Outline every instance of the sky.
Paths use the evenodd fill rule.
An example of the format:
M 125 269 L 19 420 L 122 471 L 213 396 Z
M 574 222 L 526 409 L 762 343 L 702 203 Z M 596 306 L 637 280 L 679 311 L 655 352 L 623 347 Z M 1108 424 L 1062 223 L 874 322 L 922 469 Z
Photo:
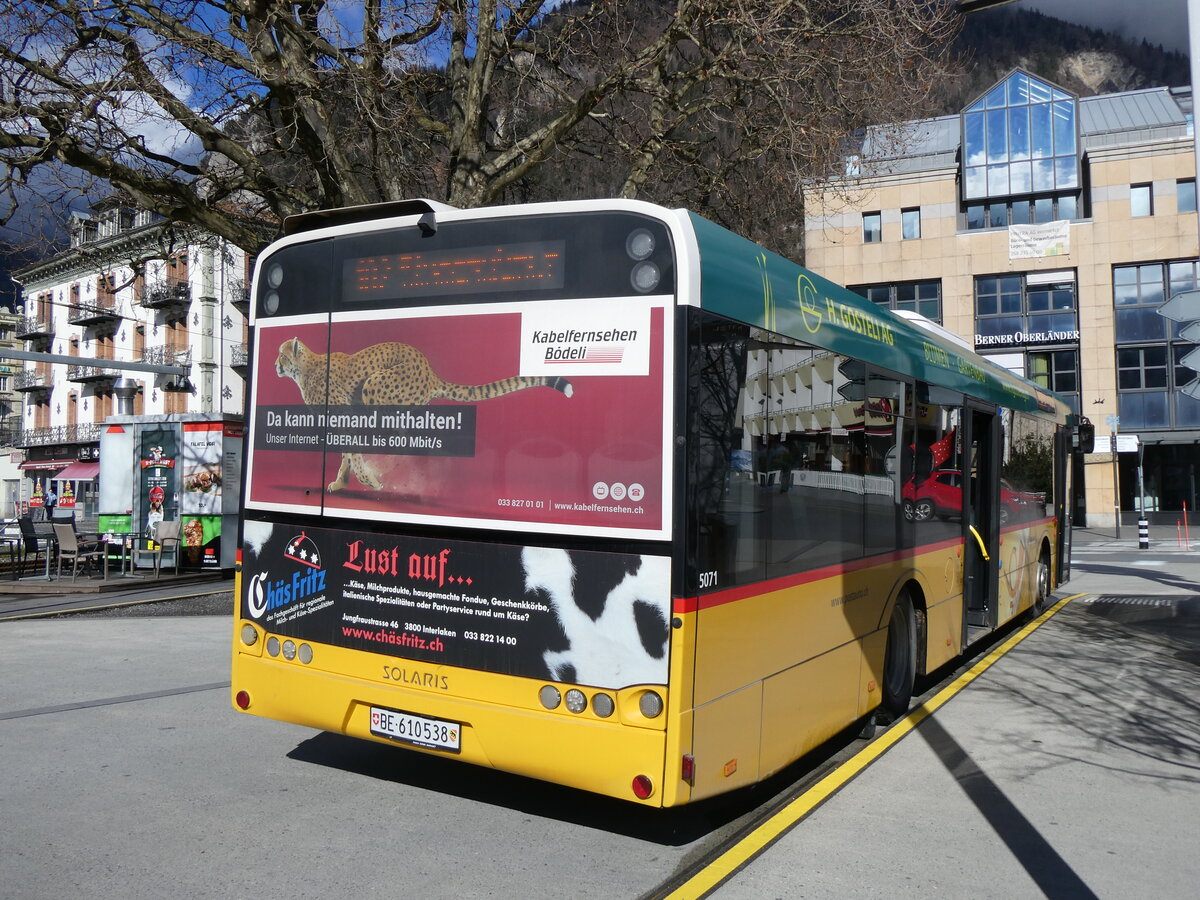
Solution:
M 1020 0 L 1012 6 L 1024 9 L 1035 10 L 1059 19 L 1099 28 L 1162 46 L 1167 49 L 1187 53 L 1188 43 L 1187 0 Z

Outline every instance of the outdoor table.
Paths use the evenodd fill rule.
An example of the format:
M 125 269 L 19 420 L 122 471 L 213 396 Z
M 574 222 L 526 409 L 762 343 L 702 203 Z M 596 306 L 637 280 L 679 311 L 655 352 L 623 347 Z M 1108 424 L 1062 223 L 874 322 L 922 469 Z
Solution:
M 133 569 L 134 556 L 133 551 L 134 544 L 146 535 L 142 532 L 106 532 L 100 538 L 105 545 L 107 553 L 108 548 L 116 548 L 120 550 L 121 561 L 118 573 L 119 577 L 140 577 Z

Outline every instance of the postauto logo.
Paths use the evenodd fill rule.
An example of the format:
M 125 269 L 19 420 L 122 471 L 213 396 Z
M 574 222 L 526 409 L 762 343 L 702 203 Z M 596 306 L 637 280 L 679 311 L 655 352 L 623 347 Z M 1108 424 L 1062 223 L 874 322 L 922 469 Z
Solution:
M 267 572 L 256 573 L 250 580 L 248 586 L 248 600 L 249 612 L 254 619 L 261 619 L 269 612 L 282 608 L 326 589 L 326 570 L 322 567 L 319 551 L 313 542 L 303 532 L 288 542 L 282 557 L 301 566 L 288 577 L 272 579 Z

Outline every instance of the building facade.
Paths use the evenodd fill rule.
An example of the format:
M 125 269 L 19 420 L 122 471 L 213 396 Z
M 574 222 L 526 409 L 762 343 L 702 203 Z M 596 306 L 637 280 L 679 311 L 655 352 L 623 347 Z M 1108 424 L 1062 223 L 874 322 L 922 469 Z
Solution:
M 1193 354 L 1198 335 L 1159 314 L 1165 300 L 1200 287 L 1200 272 L 1191 94 L 1186 90 L 1159 88 L 1080 98 L 1028 72 L 1016 69 L 959 114 L 872 130 L 847 165 L 846 176 L 809 193 L 806 221 L 807 266 L 886 307 L 920 313 L 958 334 L 979 352 L 1059 393 L 1096 426 L 1096 451 L 1083 458 L 1082 489 L 1076 499 L 1076 523 L 1102 527 L 1134 522 L 1143 507 L 1152 521 L 1171 525 L 1196 506 L 1200 442 L 1200 354 Z
M 211 236 L 179 231 L 158 218 L 113 200 L 95 207 L 91 215 L 73 214 L 70 222 L 71 248 L 12 274 L 21 296 L 14 333 L 28 351 L 57 355 L 61 360 L 23 361 L 12 386 L 24 400 L 14 444 L 22 456 L 21 506 L 36 511 L 51 487 L 83 516 L 95 516 L 98 488 L 100 435 L 107 419 L 117 413 L 153 416 L 192 413 L 219 417 L 244 413 L 249 263 L 243 251 Z M 154 364 L 170 371 L 123 370 L 121 363 Z

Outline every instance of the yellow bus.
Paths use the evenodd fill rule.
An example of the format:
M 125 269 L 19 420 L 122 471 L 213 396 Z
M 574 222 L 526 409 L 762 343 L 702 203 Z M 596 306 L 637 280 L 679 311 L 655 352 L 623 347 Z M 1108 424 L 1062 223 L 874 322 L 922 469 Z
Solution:
M 252 296 L 253 343 L 244 502 L 232 659 L 232 703 L 240 711 L 530 776 L 655 807 L 684 804 L 762 780 L 851 724 L 907 710 L 916 678 L 951 660 L 993 629 L 1045 600 L 1068 571 L 1071 449 L 1084 430 L 1061 399 L 981 358 L 933 323 L 897 316 L 692 213 L 633 201 L 586 201 L 461 210 L 422 200 L 296 216 L 257 261 Z

